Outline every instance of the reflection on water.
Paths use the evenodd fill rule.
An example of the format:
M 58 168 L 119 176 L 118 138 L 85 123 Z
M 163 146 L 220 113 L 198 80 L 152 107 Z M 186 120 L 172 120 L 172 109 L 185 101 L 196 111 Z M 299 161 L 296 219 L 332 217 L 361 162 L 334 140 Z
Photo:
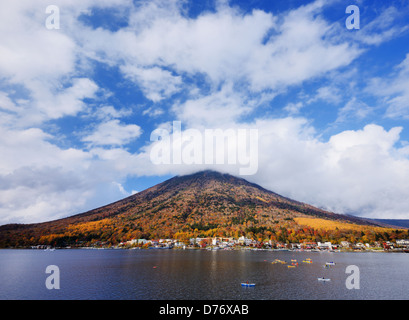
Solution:
M 0 250 L 0 299 L 130 299 L 149 300 L 174 299 L 211 300 L 228 299 L 232 300 L 315 299 L 409 299 L 409 292 L 405 285 L 409 277 L 409 254 L 391 253 L 341 253 L 250 251 L 164 250 L 80 250 L 57 250 L 52 252 L 39 250 Z M 60 270 L 60 290 L 48 290 L 45 286 L 46 275 L 45 270 L 48 265 L 57 265 Z M 345 272 L 348 265 L 357 265 L 360 272 L 360 290 L 348 290 L 345 284 L 348 276 Z M 248 281 L 256 283 L 256 287 L 242 287 L 240 283 Z M 295 268 L 287 268 L 293 259 L 299 263 Z M 328 261 L 335 261 L 335 265 L 328 268 L 323 267 Z M 286 264 L 271 264 L 276 259 L 286 261 Z M 318 277 L 331 278 L 329 282 L 317 281 Z M 301 262 L 308 258 L 312 260 L 311 264 Z

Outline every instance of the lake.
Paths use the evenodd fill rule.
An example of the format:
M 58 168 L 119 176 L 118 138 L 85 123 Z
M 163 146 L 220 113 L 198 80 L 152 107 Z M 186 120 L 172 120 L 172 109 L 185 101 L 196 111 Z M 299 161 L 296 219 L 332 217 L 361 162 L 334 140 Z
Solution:
M 210 251 L 206 250 L 109 250 L 64 249 L 52 251 L 0 249 L 0 299 L 27 300 L 37 299 L 42 300 L 100 300 L 281 300 L 372 300 L 376 299 L 389 300 L 409 300 L 409 254 L 403 253 L 347 252 L 311 252 L 227 250 Z M 55 265 L 59 268 L 60 289 L 46 289 L 46 278 L 57 274 L 45 273 L 48 265 Z M 346 273 L 347 266 L 356 266 L 359 272 L 359 279 L 355 278 L 354 283 L 359 285 L 359 289 L 348 289 L 346 284 L 352 276 L 356 277 L 358 272 Z M 290 265 L 292 259 L 297 261 L 299 265 L 293 269 L 282 263 L 272 264 L 275 259 L 285 260 Z M 256 283 L 255 287 L 242 287 L 241 282 Z M 335 262 L 334 266 L 324 269 L 325 262 Z M 318 281 L 318 276 L 332 279 L 327 282 Z M 304 263 L 305 259 L 311 259 L 312 263 Z

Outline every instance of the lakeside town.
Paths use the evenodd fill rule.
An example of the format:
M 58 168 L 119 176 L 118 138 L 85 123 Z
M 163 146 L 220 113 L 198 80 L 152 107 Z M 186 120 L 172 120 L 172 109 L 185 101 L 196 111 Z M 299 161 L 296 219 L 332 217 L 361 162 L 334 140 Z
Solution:
M 105 249 L 109 248 L 114 249 L 195 249 L 218 250 L 268 250 L 291 251 L 327 251 L 334 252 L 349 251 L 400 252 L 409 253 L 409 239 L 398 239 L 393 242 L 392 241 L 368 243 L 356 242 L 358 243 L 352 243 L 348 241 L 341 241 L 340 243 L 303 241 L 302 243 L 287 243 L 268 241 L 263 242 L 241 236 L 238 239 L 226 237 L 190 238 L 188 242 L 175 239 L 159 239 L 155 240 L 139 239 L 132 239 L 128 241 L 122 242 L 115 246 L 109 246 L 102 242 L 95 242 L 92 247 L 74 246 L 60 247 L 56 249 L 84 248 L 89 249 Z M 30 247 L 33 249 L 51 249 L 51 246 L 40 245 Z

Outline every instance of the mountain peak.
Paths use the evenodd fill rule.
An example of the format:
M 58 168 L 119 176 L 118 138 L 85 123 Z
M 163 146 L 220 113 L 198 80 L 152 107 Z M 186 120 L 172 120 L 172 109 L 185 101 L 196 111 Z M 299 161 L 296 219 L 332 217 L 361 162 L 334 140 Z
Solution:
M 270 191 L 269 191 L 258 185 L 250 182 L 240 177 L 235 176 L 231 174 L 212 170 L 205 170 L 196 172 L 189 174 L 176 176 L 164 182 L 165 187 L 171 187 L 171 183 L 173 186 L 183 184 L 189 184 L 192 188 L 195 184 L 199 184 L 202 187 L 212 188 L 213 186 L 211 183 L 229 184 L 233 186 L 247 186 L 251 187 L 273 194 L 278 195 Z

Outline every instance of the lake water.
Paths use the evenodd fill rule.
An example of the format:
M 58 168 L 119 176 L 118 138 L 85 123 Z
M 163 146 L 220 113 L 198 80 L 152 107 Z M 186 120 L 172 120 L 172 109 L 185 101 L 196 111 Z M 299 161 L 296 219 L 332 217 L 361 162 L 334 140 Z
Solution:
M 251 251 L 245 250 L 240 251 L 174 250 L 104 250 L 67 249 L 54 251 L 32 250 L 0 250 L 0 299 L 27 300 L 35 299 L 46 300 L 62 299 L 155 300 L 299 300 L 317 300 L 340 299 L 357 300 L 380 299 L 384 300 L 409 299 L 409 254 L 401 253 L 354 253 Z M 56 265 L 60 270 L 60 289 L 47 289 L 45 282 L 50 275 L 45 272 L 48 265 Z M 346 270 L 349 265 L 356 265 L 359 270 L 359 289 L 348 289 L 346 284 L 348 276 L 357 276 L 356 272 L 347 275 Z M 294 269 L 282 264 L 271 264 L 276 258 L 291 263 L 291 259 L 296 259 L 300 265 Z M 242 287 L 240 283 L 247 281 L 255 283 L 256 287 Z M 322 265 L 333 260 L 336 265 L 326 269 Z M 331 278 L 329 282 L 317 281 L 318 277 Z M 314 263 L 308 264 L 301 262 L 308 258 Z

